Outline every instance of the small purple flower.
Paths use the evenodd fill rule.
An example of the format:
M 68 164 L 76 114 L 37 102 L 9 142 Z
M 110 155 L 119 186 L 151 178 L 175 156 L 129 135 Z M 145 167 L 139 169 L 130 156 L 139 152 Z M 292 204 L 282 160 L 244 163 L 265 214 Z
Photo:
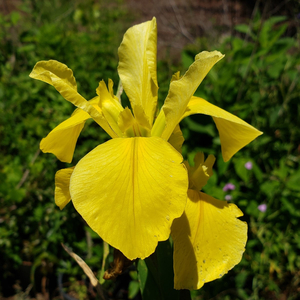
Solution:
M 251 161 L 247 161 L 249 162 L 246 162 L 244 166 L 245 166 L 246 169 L 251 170 L 253 167 L 253 165 Z
M 225 186 L 223 187 L 223 191 L 227 191 L 234 190 L 235 189 L 235 185 L 231 183 L 229 183 L 225 184 Z
M 226 195 L 225 196 L 225 200 L 228 201 L 232 200 L 232 196 L 228 194 Z
M 267 208 L 267 205 L 265 204 L 261 204 L 258 206 L 258 210 L 260 210 L 262 212 L 266 212 Z

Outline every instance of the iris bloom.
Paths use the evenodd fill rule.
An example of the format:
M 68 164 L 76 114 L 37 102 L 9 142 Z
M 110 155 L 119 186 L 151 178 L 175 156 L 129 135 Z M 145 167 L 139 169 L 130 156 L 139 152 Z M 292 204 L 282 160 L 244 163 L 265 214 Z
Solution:
M 193 96 L 197 88 L 209 71 L 224 56 L 217 51 L 199 53 L 188 70 L 182 77 L 177 72 L 172 78 L 168 95 L 160 111 L 156 115 L 158 88 L 156 66 L 157 31 L 155 17 L 153 20 L 132 27 L 125 34 L 118 51 L 119 57 L 118 73 L 133 110 L 122 107 L 120 100 L 114 94 L 112 81 L 108 80 L 108 87 L 102 80 L 96 90 L 97 96 L 88 101 L 78 93 L 75 79 L 71 70 L 65 65 L 54 60 L 38 62 L 29 76 L 54 86 L 61 95 L 77 107 L 71 117 L 56 127 L 41 141 L 40 148 L 45 153 L 54 153 L 62 162 L 71 162 L 77 140 L 86 120 L 91 118 L 102 127 L 112 139 L 98 146 L 82 158 L 75 167 L 59 170 L 55 178 L 55 202 L 61 209 L 72 199 L 73 205 L 93 230 L 105 241 L 122 252 L 128 259 L 145 258 L 154 252 L 158 242 L 169 238 L 174 219 L 178 219 L 172 228 L 172 232 L 175 242 L 175 272 L 178 283 L 175 288 L 199 288 L 203 282 L 211 280 L 225 272 L 240 260 L 246 238 L 245 225 L 240 225 L 240 231 L 235 225 L 239 221 L 234 218 L 241 215 L 234 206 L 219 202 L 199 192 L 199 186 L 196 175 L 190 179 L 193 183 L 189 189 L 188 173 L 180 153 L 183 137 L 178 124 L 184 118 L 192 114 L 203 114 L 212 116 L 219 132 L 224 160 L 228 160 L 240 149 L 262 133 L 235 116 L 200 98 Z M 181 267 L 186 256 L 191 254 L 198 263 L 192 266 L 193 279 L 184 280 L 187 269 Z M 226 234 L 217 240 L 219 226 L 227 229 Z M 194 236 L 192 230 L 198 232 L 195 236 L 196 242 L 189 239 Z M 207 262 L 202 267 L 199 257 Z M 212 275 L 202 277 L 206 271 Z M 185 225 L 182 229 L 180 223 Z

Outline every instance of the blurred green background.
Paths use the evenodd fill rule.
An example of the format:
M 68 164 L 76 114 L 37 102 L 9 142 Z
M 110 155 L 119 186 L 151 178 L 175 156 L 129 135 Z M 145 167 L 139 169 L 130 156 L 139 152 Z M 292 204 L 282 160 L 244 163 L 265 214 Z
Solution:
M 13 296 L 17 299 L 72 297 L 76 299 L 95 299 L 96 295 L 81 269 L 61 247 L 62 242 L 84 259 L 100 278 L 104 251 L 102 240 L 88 228 L 70 203 L 62 212 L 54 203 L 54 175 L 57 170 L 74 164 L 89 151 L 108 138 L 94 122 L 88 122 L 80 137 L 72 164 L 61 163 L 51 154 L 42 154 L 39 150 L 39 142 L 57 125 L 71 114 L 75 108 L 60 96 L 53 87 L 29 78 L 29 74 L 37 61 L 55 59 L 66 64 L 72 69 L 77 80 L 78 90 L 86 99 L 91 99 L 100 80 L 111 78 L 115 83 L 115 89 L 118 82 L 117 67 L 118 62 L 117 49 L 127 28 L 138 20 L 146 21 L 143 15 L 133 11 L 121 0 L 81 1 L 58 0 L 48 1 L 25 0 L 18 2 L 17 9 L 2 9 L 0 16 L 0 264 L 0 299 Z M 300 6 L 298 1 L 287 1 L 290 5 L 283 16 L 280 9 L 266 11 L 259 1 L 253 1 L 253 12 L 244 23 L 224 32 L 224 28 L 216 26 L 211 34 L 207 32 L 172 56 L 167 46 L 159 55 L 158 74 L 160 105 L 166 96 L 171 75 L 178 70 L 185 71 L 199 51 L 216 49 L 227 55 L 210 72 L 195 94 L 235 114 L 265 133 L 233 157 L 230 162 L 224 163 L 220 154 L 220 142 L 216 128 L 211 118 L 199 115 L 184 119 L 181 125 L 186 142 L 183 148 L 183 156 L 191 161 L 197 151 L 218 156 L 213 175 L 204 191 L 223 201 L 230 194 L 231 201 L 240 207 L 249 226 L 249 238 L 242 262 L 221 279 L 208 283 L 199 291 L 192 291 L 193 299 L 299 299 L 300 287 L 300 172 L 299 168 L 300 146 L 300 94 L 299 77 L 300 65 L 299 32 Z M 136 271 L 132 268 L 114 282 L 104 282 L 104 288 L 108 291 L 110 299 L 139 299 Z M 234 184 L 235 190 L 224 192 L 223 188 L 227 182 Z M 252 162 L 252 170 L 245 167 L 247 162 Z M 266 211 L 259 210 L 261 204 L 266 204 Z M 112 259 L 111 253 L 105 262 L 107 266 Z

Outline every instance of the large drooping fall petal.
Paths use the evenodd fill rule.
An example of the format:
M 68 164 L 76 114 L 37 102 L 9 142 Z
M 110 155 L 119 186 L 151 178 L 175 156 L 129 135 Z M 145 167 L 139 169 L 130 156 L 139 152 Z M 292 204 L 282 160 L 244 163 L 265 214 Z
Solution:
M 190 100 L 183 115 L 181 119 L 193 114 L 203 114 L 207 115 L 212 116 L 215 123 L 219 132 L 221 143 L 222 152 L 223 158 L 225 162 L 229 160 L 235 153 L 252 141 L 257 137 L 263 133 L 244 121 L 232 114 L 212 104 L 201 98 L 193 96 Z
M 178 219 L 174 220 L 172 227 L 172 237 L 174 241 L 174 257 L 175 289 L 199 289 L 205 283 L 221 277 L 240 262 L 244 251 L 247 238 L 247 224 L 241 221 L 237 218 L 243 215 L 236 205 L 221 201 L 195 190 L 188 190 L 188 199 L 184 214 Z
M 187 196 L 188 181 L 186 169 L 182 162 L 182 156 L 169 144 L 160 138 L 154 137 L 137 137 L 133 138 L 117 138 L 100 145 L 89 153 L 77 164 L 71 177 L 70 190 L 72 201 L 76 209 L 82 216 L 93 230 L 105 241 L 122 252 L 128 259 L 145 258 L 154 252 L 158 242 L 168 239 L 171 225 L 174 219 L 181 216 L 185 207 Z
M 77 87 L 75 78 L 71 69 L 69 69 L 66 65 L 54 60 L 47 61 L 41 61 L 37 63 L 32 71 L 29 76 L 35 79 L 40 80 L 54 86 L 57 91 L 68 101 L 89 114 L 111 137 L 117 137 L 116 133 L 112 130 L 107 121 L 103 115 L 100 109 L 97 109 L 92 105 L 83 97 L 77 92 Z
M 159 122 L 155 124 L 152 130 L 152 135 L 159 136 L 166 140 L 168 140 L 174 129 L 181 119 L 191 98 L 202 81 L 210 70 L 218 61 L 224 57 L 219 51 L 214 51 L 210 52 L 204 51 L 196 55 L 194 62 L 183 76 L 179 78 L 179 74 L 175 74 L 172 79 L 167 97 L 158 117 Z M 160 129 L 162 128 L 160 124 L 161 119 L 165 119 L 165 126 L 162 132 L 155 127 L 159 125 Z
M 157 41 L 157 31 L 156 20 L 154 17 L 152 20 L 132 27 L 128 29 L 118 50 L 119 60 L 118 72 L 125 91 L 131 103 L 134 115 L 143 126 L 150 128 L 152 124 L 157 103 L 157 95 L 158 87 L 157 80 L 156 63 Z M 145 122 L 149 124 L 146 126 Z

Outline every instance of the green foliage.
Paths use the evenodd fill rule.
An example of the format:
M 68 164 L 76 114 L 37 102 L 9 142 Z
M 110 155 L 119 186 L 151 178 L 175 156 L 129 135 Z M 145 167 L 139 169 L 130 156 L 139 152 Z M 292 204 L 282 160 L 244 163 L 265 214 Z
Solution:
M 138 276 L 141 292 L 142 298 L 145 300 L 157 299 L 160 300 L 180 300 L 180 291 L 174 289 L 173 257 L 172 252 L 171 239 L 164 242 L 159 243 L 156 252 L 152 255 L 144 260 L 139 260 L 137 265 L 138 271 Z
M 24 0 L 19 9 L 6 16 L 0 14 L 0 183 L 0 256 L 2 262 L 0 276 L 0 294 L 13 295 L 13 284 L 22 276 L 19 272 L 24 264 L 31 265 L 31 281 L 37 273 L 44 272 L 50 276 L 52 272 L 49 267 L 46 271 L 45 266 L 54 265 L 54 272 L 63 273 L 75 279 L 81 278 L 81 271 L 75 262 L 70 263 L 70 259 L 60 245 L 61 241 L 73 248 L 75 252 L 85 258 L 91 267 L 101 270 L 102 242 L 99 237 L 91 236 L 83 221 L 71 205 L 60 211 L 53 199 L 55 172 L 67 165 L 59 162 L 52 154 L 42 155 L 38 149 L 41 138 L 46 136 L 50 131 L 72 113 L 74 107 L 60 96 L 55 89 L 43 83 L 33 80 L 28 76 L 37 61 L 55 59 L 68 65 L 73 70 L 77 80 L 79 93 L 88 99 L 92 98 L 100 80 L 111 78 L 118 84 L 117 70 L 117 49 L 130 19 L 121 1 L 56 1 L 44 1 Z M 88 130 L 84 130 L 73 160 L 75 163 L 85 154 L 108 137 L 93 122 L 87 122 Z M 37 281 L 34 289 L 39 289 L 40 285 Z
M 203 190 L 218 199 L 224 199 L 227 193 L 246 215 L 242 218 L 249 224 L 249 237 L 243 261 L 220 280 L 205 285 L 203 289 L 195 293 L 195 299 L 266 299 L 284 297 L 291 299 L 297 299 L 297 286 L 300 279 L 299 274 L 300 260 L 297 254 L 300 250 L 299 230 L 300 202 L 299 144 L 300 136 L 299 106 L 300 88 L 298 84 L 300 63 L 299 39 L 284 36 L 287 25 L 284 17 L 280 16 L 261 22 L 258 17 L 249 25 L 242 24 L 236 27 L 237 35 L 228 37 L 216 48 L 226 54 L 225 59 L 216 65 L 201 85 L 196 94 L 234 114 L 265 133 L 233 157 L 227 164 L 218 159 L 214 169 L 215 173 Z M 192 158 L 196 151 L 202 150 L 207 154 L 220 154 L 220 144 L 215 127 L 211 127 L 212 121 L 201 115 L 183 123 L 189 128 L 183 131 L 185 135 L 193 136 L 195 141 L 202 146 L 195 150 L 195 144 L 186 144 L 184 150 Z M 193 57 L 204 48 L 210 51 L 205 39 L 201 39 L 199 47 L 191 46 L 184 51 L 182 58 L 185 68 L 189 65 Z M 235 184 L 235 190 L 225 193 L 222 189 L 227 182 Z M 267 212 L 261 212 L 257 207 L 261 204 L 267 204 Z M 245 163 L 251 161 L 253 166 L 251 170 L 245 169 Z M 206 149 L 212 143 L 213 149 Z

